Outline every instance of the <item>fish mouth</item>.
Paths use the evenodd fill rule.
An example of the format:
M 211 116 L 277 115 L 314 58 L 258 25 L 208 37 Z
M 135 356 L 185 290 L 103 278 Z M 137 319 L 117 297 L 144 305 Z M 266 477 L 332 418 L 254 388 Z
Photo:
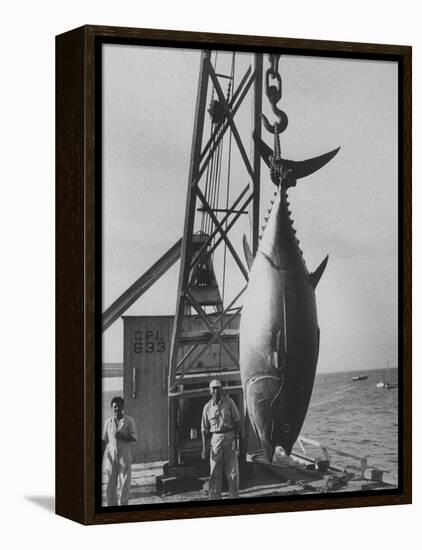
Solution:
M 275 432 L 275 427 L 278 421 L 273 416 L 273 404 L 278 397 L 282 388 L 282 381 L 279 377 L 268 375 L 262 375 L 251 378 L 246 384 L 245 393 L 248 413 L 251 424 L 258 438 L 269 461 L 272 462 L 274 454 L 276 441 Z

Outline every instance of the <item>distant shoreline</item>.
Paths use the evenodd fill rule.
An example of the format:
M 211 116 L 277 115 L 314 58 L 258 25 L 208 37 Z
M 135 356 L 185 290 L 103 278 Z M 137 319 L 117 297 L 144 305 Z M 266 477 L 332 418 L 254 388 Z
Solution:
M 122 377 L 123 375 L 123 363 L 103 363 L 102 366 L 102 377 L 104 378 L 108 377 L 106 378 Z
M 123 363 L 103 363 L 102 368 L 102 378 L 114 378 L 123 376 Z M 357 373 L 364 373 L 369 375 L 369 373 L 383 372 L 388 369 L 385 367 L 377 367 L 373 368 L 363 369 L 358 369 L 346 371 L 337 371 L 333 372 L 329 371 L 325 371 L 319 372 L 317 370 L 316 376 L 326 376 L 338 374 L 345 374 L 347 375 Z M 397 367 L 392 367 L 389 369 L 393 371 L 397 370 Z

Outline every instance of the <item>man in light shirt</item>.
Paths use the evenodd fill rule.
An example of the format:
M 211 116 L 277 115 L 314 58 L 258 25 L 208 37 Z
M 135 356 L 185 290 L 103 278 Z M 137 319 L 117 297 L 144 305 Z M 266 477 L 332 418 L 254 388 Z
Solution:
M 132 452 L 131 443 L 137 440 L 137 436 L 135 424 L 133 419 L 123 413 L 124 407 L 124 401 L 122 397 L 114 397 L 111 401 L 112 416 L 106 420 L 104 427 L 102 439 L 103 451 L 103 456 L 105 453 L 105 469 L 109 475 L 106 490 L 106 506 L 120 506 L 128 504 L 131 481 Z
M 206 444 L 207 436 L 211 434 L 210 465 L 209 496 L 210 500 L 221 499 L 223 468 L 228 481 L 230 496 L 234 498 L 238 497 L 239 477 L 239 472 L 237 450 L 237 439 L 241 419 L 240 414 L 234 402 L 230 397 L 222 396 L 222 388 L 219 380 L 212 380 L 209 385 L 211 398 L 204 407 L 201 421 L 202 443 L 202 450 L 201 457 L 205 460 L 206 452 Z

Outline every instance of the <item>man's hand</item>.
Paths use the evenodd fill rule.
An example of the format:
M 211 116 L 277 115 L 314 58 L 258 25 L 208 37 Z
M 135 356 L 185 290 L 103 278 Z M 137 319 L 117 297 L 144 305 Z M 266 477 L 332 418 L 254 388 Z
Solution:
M 126 440 L 127 438 L 127 436 L 123 433 L 119 431 L 116 431 L 115 437 L 117 438 L 115 439 L 122 440 Z
M 207 436 L 207 431 L 206 433 L 203 429 L 201 432 L 202 442 L 202 446 L 201 457 L 204 461 L 206 457 Z

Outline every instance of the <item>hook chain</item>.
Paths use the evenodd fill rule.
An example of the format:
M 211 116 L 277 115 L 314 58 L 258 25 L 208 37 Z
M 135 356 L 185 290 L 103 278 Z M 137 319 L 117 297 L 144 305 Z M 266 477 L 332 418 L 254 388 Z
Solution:
M 280 100 L 282 96 L 282 82 L 278 67 L 280 58 L 280 54 L 268 54 L 270 66 L 265 73 L 265 92 L 271 106 L 272 111 L 276 116 L 278 120 L 272 126 L 269 122 L 266 116 L 262 114 L 263 122 L 266 129 L 275 135 L 275 125 L 277 124 L 278 133 L 282 133 L 286 129 L 288 122 L 287 116 L 282 110 L 278 108 L 277 104 Z

